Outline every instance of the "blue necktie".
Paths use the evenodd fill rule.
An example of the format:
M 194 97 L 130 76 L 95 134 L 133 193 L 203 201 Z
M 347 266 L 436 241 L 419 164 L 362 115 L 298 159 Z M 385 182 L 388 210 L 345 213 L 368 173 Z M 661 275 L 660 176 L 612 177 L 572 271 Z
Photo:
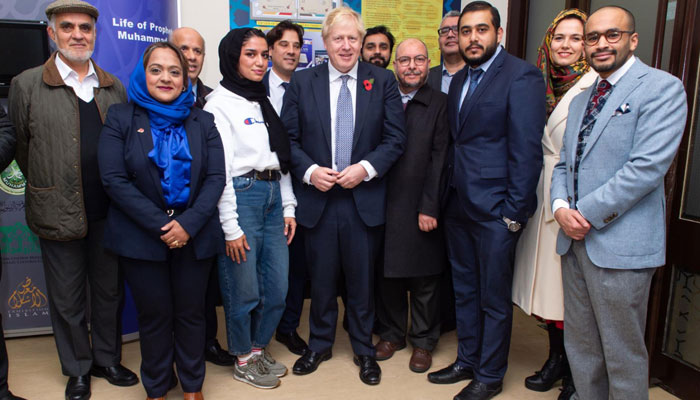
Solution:
M 352 100 L 350 91 L 347 85 L 349 75 L 341 75 L 342 83 L 338 98 L 336 112 L 336 133 L 335 154 L 337 168 L 340 172 L 350 165 L 351 161 L 351 156 L 353 137 L 353 119 Z
M 480 67 L 476 69 L 469 69 L 469 85 L 467 93 L 461 104 L 459 115 L 459 119 L 458 123 L 466 118 L 465 114 L 467 109 L 466 104 L 475 91 L 478 85 L 478 81 L 483 71 Z
M 287 82 L 282 82 L 281 85 L 285 91 L 286 91 L 289 85 L 289 83 Z

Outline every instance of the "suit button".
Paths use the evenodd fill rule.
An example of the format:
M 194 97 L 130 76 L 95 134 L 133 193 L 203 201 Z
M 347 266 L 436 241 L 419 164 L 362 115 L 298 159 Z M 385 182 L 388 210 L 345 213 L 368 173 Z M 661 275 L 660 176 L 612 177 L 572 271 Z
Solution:
M 567 200 L 569 203 L 572 201 L 572 197 L 570 196 L 569 197 L 568 195 Z

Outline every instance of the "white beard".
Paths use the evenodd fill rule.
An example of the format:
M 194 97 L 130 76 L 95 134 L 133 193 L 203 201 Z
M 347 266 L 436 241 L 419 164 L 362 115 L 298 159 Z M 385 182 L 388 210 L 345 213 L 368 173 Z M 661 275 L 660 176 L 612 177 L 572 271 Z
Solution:
M 72 62 L 82 63 L 88 61 L 91 57 L 94 51 L 95 50 L 90 50 L 78 52 L 73 50 L 59 47 L 58 50 L 63 57 Z

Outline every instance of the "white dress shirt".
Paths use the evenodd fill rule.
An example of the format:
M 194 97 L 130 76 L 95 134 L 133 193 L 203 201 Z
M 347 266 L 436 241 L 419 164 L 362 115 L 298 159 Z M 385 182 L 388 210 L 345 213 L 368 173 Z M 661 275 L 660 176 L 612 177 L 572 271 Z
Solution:
M 273 69 L 270 69 L 269 80 L 269 99 L 278 115 L 280 115 L 282 110 L 283 102 L 283 98 L 286 90 L 282 84 L 286 82 L 276 74 Z
M 502 51 L 502 48 L 499 44 L 495 52 L 489 60 L 474 69 L 480 69 L 484 72 L 480 76 L 477 81 L 477 86 L 481 81 L 484 77 L 487 71 L 501 51 Z M 467 73 L 463 86 L 460 97 L 460 110 L 468 91 L 470 84 L 470 78 L 469 73 Z M 469 72 L 470 67 L 466 72 Z
M 94 97 L 94 89 L 99 87 L 99 80 L 95 72 L 93 64 L 91 60 L 88 61 L 89 65 L 88 72 L 81 83 L 78 73 L 66 64 L 57 53 L 55 61 L 59 73 L 65 84 L 73 89 L 76 95 L 81 99 L 87 103 L 91 102 Z
M 631 67 L 637 58 L 634 55 L 627 60 L 624 65 L 614 72 L 606 79 L 613 87 L 626 73 Z M 552 214 L 554 214 L 558 209 L 563 208 L 570 208 L 569 204 L 566 200 L 559 198 L 552 200 Z M 599 76 L 595 82 L 593 86 L 595 90 L 601 78 Z
M 346 75 L 350 77 L 346 83 L 350 92 L 352 101 L 353 123 L 355 129 L 357 125 L 356 111 L 357 75 L 359 62 L 356 63 L 351 70 L 346 73 L 341 73 L 328 61 L 329 77 L 330 99 L 331 127 L 332 169 L 337 171 L 336 154 L 336 118 L 338 98 L 342 84 L 341 76 Z M 366 160 L 362 160 L 358 163 L 363 166 L 367 173 L 367 177 L 363 180 L 368 181 L 377 176 L 377 173 L 373 166 Z M 314 164 L 307 169 L 303 179 L 304 183 L 311 184 L 310 178 L 314 170 L 319 167 L 318 164 Z
M 407 104 L 409 101 L 413 99 L 418 90 L 419 89 L 416 89 L 408 93 L 403 93 L 399 88 L 400 97 L 401 95 L 401 100 L 403 104 Z

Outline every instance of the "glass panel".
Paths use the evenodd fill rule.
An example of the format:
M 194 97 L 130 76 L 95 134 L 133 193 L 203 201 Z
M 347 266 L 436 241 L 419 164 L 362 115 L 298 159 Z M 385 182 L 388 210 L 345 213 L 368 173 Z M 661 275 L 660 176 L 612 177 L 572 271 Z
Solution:
M 667 2 L 667 10 L 663 44 L 661 64 L 661 68 L 665 71 L 669 71 L 669 63 L 672 44 L 673 31 L 675 24 L 675 20 L 677 1 L 672 0 Z
M 538 48 L 541 43 L 547 29 L 558 13 L 565 8 L 566 0 L 531 0 L 529 6 L 528 27 L 526 47 L 526 60 L 536 65 Z
M 687 156 L 681 201 L 680 219 L 696 222 L 700 223 L 700 145 L 698 145 L 697 139 L 700 134 L 698 131 L 700 127 L 698 121 L 700 109 L 700 102 L 698 102 L 698 89 L 700 83 L 696 83 L 694 98 L 695 109 L 691 113 L 691 124 L 688 144 Z M 700 70 L 699 68 L 696 82 L 700 82 Z
M 679 267 L 673 266 L 673 279 L 671 285 L 671 295 L 669 299 L 663 354 L 700 371 L 700 323 L 700 274 L 689 272 Z
M 630 11 L 635 16 L 636 26 L 636 30 L 639 35 L 639 44 L 634 54 L 646 64 L 651 66 L 654 37 L 658 7 L 658 0 L 652 0 L 640 1 L 638 0 L 616 0 L 614 4 L 623 7 Z M 611 4 L 610 0 L 591 0 L 591 10 L 596 10 L 604 6 Z M 667 43 L 670 47 L 670 39 Z

